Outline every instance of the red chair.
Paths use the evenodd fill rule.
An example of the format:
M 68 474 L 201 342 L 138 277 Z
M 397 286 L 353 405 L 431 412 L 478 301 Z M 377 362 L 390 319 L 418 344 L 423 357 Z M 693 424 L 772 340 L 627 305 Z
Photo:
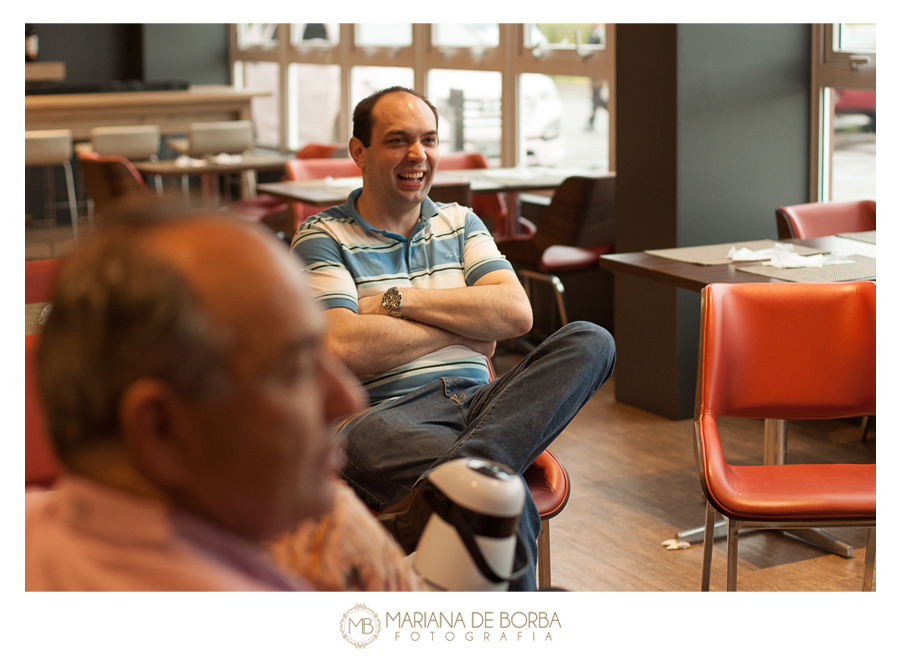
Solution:
M 29 304 L 41 302 L 47 302 L 51 300 L 56 276 L 63 259 L 58 257 L 57 259 L 25 260 L 25 304 Z
M 135 195 L 151 195 L 142 176 L 128 159 L 117 155 L 102 156 L 92 152 L 79 153 L 78 158 L 89 196 L 93 203 L 93 212 L 101 215 L 125 197 Z
M 361 170 L 351 158 L 321 158 L 319 159 L 297 159 L 289 161 L 286 166 L 286 172 L 288 180 L 297 181 L 322 179 L 327 177 L 340 178 L 361 176 Z M 296 229 L 307 217 L 325 210 L 330 206 L 317 207 L 297 202 L 293 204 Z
M 541 518 L 541 530 L 538 540 L 538 587 L 545 590 L 551 586 L 550 520 L 562 512 L 568 502 L 570 491 L 570 485 L 567 471 L 557 457 L 549 450 L 544 450 L 526 470 L 523 476 Z
M 707 504 L 701 589 L 708 592 L 716 513 L 721 513 L 727 520 L 727 591 L 736 591 L 738 532 L 740 528 L 809 528 L 847 526 L 869 527 L 863 590 L 872 589 L 875 557 L 876 464 L 731 465 L 725 459 L 716 420 L 721 416 L 793 420 L 842 418 L 876 413 L 876 285 L 872 282 L 847 283 L 780 284 L 712 284 L 703 289 L 700 346 L 693 444 Z
M 848 232 L 876 231 L 876 201 L 856 201 L 854 202 L 833 202 L 811 203 L 779 207 L 776 211 L 776 219 L 779 239 L 806 239 Z
M 509 234 L 509 218 L 504 195 L 498 193 L 494 194 L 472 194 L 471 206 L 476 215 L 483 219 L 493 223 L 493 233 L 502 234 Z M 440 155 L 438 170 L 447 171 L 488 168 L 488 164 L 484 155 L 479 152 L 453 152 Z M 529 227 L 525 224 L 526 232 Z
M 245 220 L 266 224 L 276 232 L 285 232 L 288 242 L 296 228 L 289 217 L 290 205 L 278 197 L 266 194 L 256 196 L 234 202 L 229 207 L 230 213 Z M 297 159 L 321 159 L 330 158 L 340 145 L 335 144 L 327 144 L 309 143 L 294 154 Z
M 47 432 L 36 376 L 36 350 L 40 334 L 25 335 L 25 486 L 51 486 L 61 473 L 62 468 L 53 448 Z
M 309 143 L 296 152 L 295 157 L 299 159 L 317 159 L 330 158 L 339 147 L 339 145 L 335 144 Z
M 568 322 L 563 295 L 565 289 L 557 275 L 597 268 L 599 256 L 614 251 L 615 227 L 615 173 L 596 177 L 573 176 L 566 179 L 555 192 L 550 204 L 543 212 L 535 234 L 529 239 L 498 240 L 498 246 L 523 279 L 548 282 L 554 287 L 558 312 L 563 326 Z

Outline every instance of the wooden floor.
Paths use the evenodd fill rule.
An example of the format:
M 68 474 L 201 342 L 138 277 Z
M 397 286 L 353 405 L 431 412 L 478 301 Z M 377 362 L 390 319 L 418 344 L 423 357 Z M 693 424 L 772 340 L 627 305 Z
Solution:
M 699 526 L 704 522 L 705 504 L 692 451 L 692 420 L 673 421 L 614 401 L 614 376 L 588 404 L 554 443 L 552 449 L 568 469 L 572 491 L 567 508 L 551 522 L 552 585 L 568 590 L 595 592 L 670 592 L 699 590 L 702 559 L 702 543 L 685 550 L 667 551 L 660 543 L 684 529 Z M 866 529 L 834 529 L 829 532 L 857 549 L 852 559 L 845 559 L 772 531 L 758 531 L 741 535 L 737 589 L 744 591 L 859 591 L 863 581 Z M 789 424 L 788 462 L 875 462 L 875 431 L 863 443 L 858 421 L 808 421 Z M 762 463 L 763 420 L 723 419 L 721 426 L 727 460 L 743 464 Z M 50 228 L 26 227 L 26 259 L 51 257 Z M 714 549 L 711 590 L 725 590 L 725 540 L 718 540 Z M 57 228 L 55 256 L 66 254 L 73 246 L 71 227 Z M 501 373 L 517 359 L 516 355 L 495 357 L 495 369 Z
M 565 510 L 551 522 L 552 585 L 574 591 L 609 592 L 658 592 L 699 591 L 702 565 L 702 542 L 683 550 L 667 550 L 660 544 L 682 530 L 704 524 L 705 503 L 692 450 L 692 420 L 674 421 L 614 401 L 614 376 L 587 405 L 553 444 L 552 451 L 564 463 L 571 481 L 571 497 Z M 862 586 L 867 529 L 831 529 L 829 533 L 856 548 L 853 559 L 845 559 L 774 531 L 742 532 L 739 544 L 738 591 L 859 591 Z M 869 463 L 875 462 L 875 431 L 863 443 L 859 420 L 792 422 L 788 431 L 788 463 L 840 462 Z M 720 422 L 726 459 L 735 464 L 762 464 L 763 420 L 725 419 Z M 711 591 L 725 591 L 725 539 L 716 541 L 713 555 Z M 495 366 L 500 373 L 509 367 L 500 356 Z

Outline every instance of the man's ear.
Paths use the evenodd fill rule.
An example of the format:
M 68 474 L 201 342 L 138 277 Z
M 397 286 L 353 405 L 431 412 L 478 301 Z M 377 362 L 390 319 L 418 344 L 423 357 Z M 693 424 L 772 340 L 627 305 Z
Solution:
M 136 470 L 157 485 L 165 489 L 179 488 L 189 475 L 182 459 L 182 439 L 180 435 L 178 418 L 180 406 L 179 398 L 166 383 L 158 379 L 148 377 L 136 380 L 126 390 L 122 396 L 119 408 L 119 421 L 124 444 Z
M 348 150 L 351 157 L 363 173 L 365 173 L 366 148 L 361 141 L 356 137 L 351 137 Z

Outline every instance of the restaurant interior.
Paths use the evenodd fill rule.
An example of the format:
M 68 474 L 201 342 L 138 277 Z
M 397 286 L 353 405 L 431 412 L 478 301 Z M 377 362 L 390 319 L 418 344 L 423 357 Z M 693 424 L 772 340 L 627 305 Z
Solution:
M 473 207 L 498 240 L 528 246 L 511 259 L 535 309 L 533 330 L 498 347 L 492 368 L 502 374 L 560 326 L 575 320 L 593 321 L 613 333 L 617 350 L 616 373 L 551 445 L 552 460 L 526 479 L 544 516 L 538 572 L 542 586 L 585 592 L 685 592 L 738 591 L 874 591 L 874 470 L 846 496 L 871 491 L 869 515 L 798 509 L 798 520 L 741 512 L 715 526 L 716 540 L 705 542 L 716 516 L 731 510 L 709 461 L 710 440 L 734 468 L 766 469 L 765 479 L 792 465 L 810 476 L 822 465 L 875 465 L 874 283 L 871 287 L 871 332 L 854 358 L 855 390 L 871 388 L 867 401 L 805 416 L 787 400 L 795 346 L 772 347 L 788 330 L 762 340 L 775 310 L 761 309 L 765 322 L 738 327 L 733 349 L 765 363 L 756 387 L 785 393 L 781 400 L 717 410 L 708 379 L 720 372 L 705 361 L 720 284 L 799 290 L 875 281 L 875 24 L 80 24 L 26 24 L 25 174 L 26 341 L 39 334 L 55 268 L 124 196 L 169 194 L 270 227 L 287 245 L 304 218 L 345 200 L 361 175 L 347 153 L 354 104 L 378 89 L 400 84 L 424 93 L 438 110 L 441 163 L 431 198 Z M 51 486 L 60 471 L 26 404 L 26 485 Z M 792 487 L 776 485 L 762 497 L 792 494 Z M 778 265 L 779 245 L 788 245 L 787 265 Z

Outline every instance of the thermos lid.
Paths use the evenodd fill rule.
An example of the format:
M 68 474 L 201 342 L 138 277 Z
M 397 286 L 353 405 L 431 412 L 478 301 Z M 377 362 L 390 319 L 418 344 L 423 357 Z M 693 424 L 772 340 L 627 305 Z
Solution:
M 445 463 L 429 474 L 428 479 L 453 502 L 471 511 L 487 515 L 503 517 L 516 517 L 521 514 L 525 498 L 524 484 L 518 473 L 506 466 L 492 460 L 473 458 L 462 458 Z

